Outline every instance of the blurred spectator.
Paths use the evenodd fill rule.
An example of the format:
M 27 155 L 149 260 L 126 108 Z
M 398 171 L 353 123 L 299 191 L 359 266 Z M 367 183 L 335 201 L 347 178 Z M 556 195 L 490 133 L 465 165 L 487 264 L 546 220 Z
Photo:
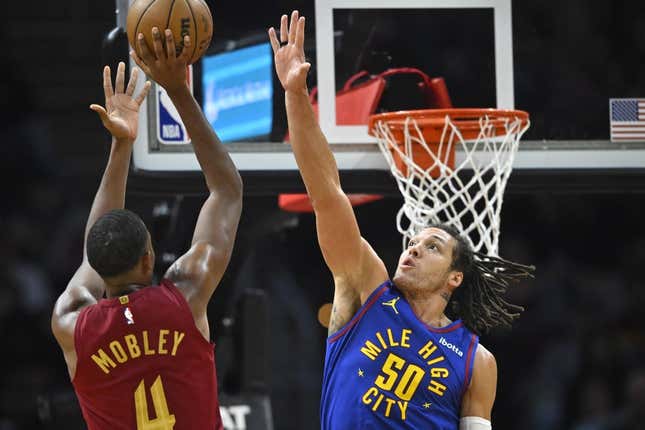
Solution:
M 577 415 L 580 422 L 573 427 L 574 430 L 600 430 L 606 423 L 612 410 L 612 392 L 610 384 L 602 377 L 595 376 L 581 384 L 578 396 Z

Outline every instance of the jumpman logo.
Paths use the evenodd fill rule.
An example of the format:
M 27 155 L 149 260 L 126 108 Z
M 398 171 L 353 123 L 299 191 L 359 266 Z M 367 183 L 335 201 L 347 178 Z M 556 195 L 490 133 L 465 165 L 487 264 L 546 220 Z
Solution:
M 398 310 L 396 308 L 396 304 L 400 297 L 396 297 L 386 302 L 382 302 L 382 305 L 388 306 L 392 307 L 395 312 L 395 314 L 399 314 Z

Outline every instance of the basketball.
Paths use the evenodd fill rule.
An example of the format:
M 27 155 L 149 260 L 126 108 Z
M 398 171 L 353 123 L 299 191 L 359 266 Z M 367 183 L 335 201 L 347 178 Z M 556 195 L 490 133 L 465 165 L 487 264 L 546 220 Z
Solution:
M 204 0 L 134 0 L 129 9 L 126 24 L 127 33 L 129 42 L 140 58 L 141 56 L 136 40 L 138 33 L 143 33 L 148 47 L 153 53 L 152 34 L 152 27 L 158 27 L 164 41 L 163 32 L 167 28 L 171 29 L 176 45 L 176 54 L 180 54 L 183 48 L 183 37 L 188 34 L 192 43 L 192 50 L 189 54 L 189 64 L 194 63 L 202 56 L 210 44 L 213 27 L 212 16 L 208 7 Z

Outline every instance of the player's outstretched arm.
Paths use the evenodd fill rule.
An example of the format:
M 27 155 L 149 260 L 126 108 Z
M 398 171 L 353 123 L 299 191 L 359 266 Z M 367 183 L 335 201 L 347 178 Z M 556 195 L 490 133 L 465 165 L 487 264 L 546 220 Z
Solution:
M 491 414 L 496 394 L 497 376 L 497 367 L 495 358 L 489 351 L 480 344 L 477 348 L 474 359 L 472 379 L 469 387 L 463 396 L 461 413 L 460 430 L 491 430 Z
M 287 15 L 282 15 L 279 41 L 275 29 L 269 28 L 269 36 L 274 52 L 276 72 L 285 90 L 286 107 L 291 145 L 301 174 L 316 215 L 318 239 L 326 262 L 334 276 L 338 293 L 339 286 L 346 286 L 360 295 L 362 303 L 375 287 L 388 278 L 385 266 L 366 241 L 362 239 L 352 206 L 342 190 L 337 165 L 328 143 L 320 128 L 309 100 L 306 79 L 310 64 L 305 61 L 304 50 L 305 17 L 298 17 L 298 11 L 293 11 L 289 25 Z
M 105 107 L 93 103 L 89 108 L 98 113 L 104 127 L 112 134 L 112 140 L 109 158 L 100 184 L 92 205 L 85 229 L 85 243 L 90 229 L 97 219 L 110 210 L 124 208 L 126 185 L 132 148 L 137 133 L 139 109 L 149 90 L 151 84 L 147 81 L 140 94 L 135 97 L 134 93 L 139 73 L 139 69 L 134 69 L 126 89 L 125 84 L 125 64 L 121 62 L 118 66 L 114 88 L 112 84 L 110 67 L 106 66 L 103 71 L 103 82 L 105 97 Z M 82 263 L 70 281 L 66 289 L 58 299 L 53 310 L 52 321 L 53 332 L 64 350 L 73 350 L 73 331 L 78 312 L 84 307 L 97 302 L 104 295 L 105 283 L 89 264 L 84 242 Z
M 209 195 L 200 212 L 195 229 L 191 249 L 171 266 L 166 275 L 169 279 L 173 280 L 185 295 L 200 329 L 207 329 L 206 316 L 206 308 L 211 296 L 222 277 L 231 255 L 242 207 L 242 182 L 239 174 L 227 151 L 206 119 L 186 84 L 186 70 L 188 59 L 192 46 L 189 36 L 184 37 L 184 49 L 179 56 L 175 56 L 175 43 L 171 30 L 165 30 L 163 36 L 158 28 L 153 28 L 153 53 L 148 49 L 142 35 L 137 36 L 142 58 L 139 58 L 132 50 L 131 54 L 136 63 L 154 80 L 165 88 L 189 133 L 195 153 L 205 177 Z M 165 49 L 161 38 L 165 38 Z

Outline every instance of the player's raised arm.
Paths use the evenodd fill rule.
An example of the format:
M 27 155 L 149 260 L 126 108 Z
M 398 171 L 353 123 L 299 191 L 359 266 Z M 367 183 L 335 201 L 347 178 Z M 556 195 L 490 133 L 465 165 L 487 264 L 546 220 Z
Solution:
M 189 54 L 192 50 L 191 42 L 187 35 L 184 39 L 184 49 L 179 56 L 175 56 L 175 44 L 172 33 L 167 29 L 162 36 L 159 29 L 153 28 L 153 53 L 148 49 L 142 34 L 138 35 L 138 42 L 142 58 L 138 58 L 134 51 L 130 53 L 135 61 L 151 78 L 164 87 L 181 117 L 191 138 L 194 150 L 205 177 L 209 195 L 200 212 L 195 229 L 191 249 L 171 266 L 166 276 L 174 281 L 186 297 L 196 320 L 205 318 L 206 305 L 219 282 L 230 259 L 242 207 L 242 182 L 239 174 L 227 151 L 206 119 L 186 84 L 186 68 Z M 165 38 L 165 49 L 162 43 L 162 37 Z
M 339 174 L 335 159 L 327 141 L 320 128 L 309 100 L 306 79 L 310 64 L 305 61 L 304 48 L 305 17 L 298 17 L 298 11 L 293 11 L 290 24 L 286 15 L 282 15 L 279 38 L 273 28 L 269 29 L 269 37 L 274 51 L 276 72 L 284 88 L 291 146 L 316 215 L 318 239 L 326 262 L 334 276 L 338 293 L 338 288 L 353 290 L 360 295 L 361 302 L 365 300 L 371 291 L 388 278 L 385 266 L 361 235 L 351 204 L 341 188 Z
M 139 73 L 139 69 L 134 69 L 126 89 L 125 86 L 125 63 L 119 63 L 114 88 L 112 82 L 110 69 L 107 65 L 103 71 L 103 82 L 105 97 L 105 107 L 94 104 L 89 107 L 99 115 L 104 126 L 113 135 L 109 158 L 86 224 L 82 263 L 57 301 L 52 316 L 52 330 L 67 356 L 68 352 L 73 351 L 73 335 L 74 325 L 79 312 L 83 307 L 93 304 L 103 297 L 105 289 L 105 283 L 88 262 L 86 246 L 88 233 L 93 224 L 103 215 L 111 210 L 124 208 L 126 185 L 131 153 L 137 130 L 139 109 L 150 87 L 150 83 L 146 82 L 143 91 L 134 98 L 134 93 Z

